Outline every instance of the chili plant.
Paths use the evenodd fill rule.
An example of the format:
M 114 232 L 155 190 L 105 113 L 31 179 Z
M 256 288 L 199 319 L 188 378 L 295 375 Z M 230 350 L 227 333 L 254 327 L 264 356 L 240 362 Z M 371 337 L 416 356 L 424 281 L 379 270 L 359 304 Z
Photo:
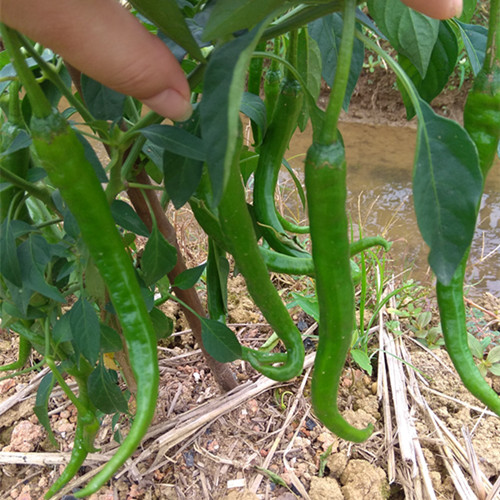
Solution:
M 270 277 L 271 271 L 314 279 L 320 333 L 311 385 L 314 414 L 338 436 L 354 441 L 368 440 L 373 428 L 356 429 L 342 418 L 338 384 L 352 344 L 354 325 L 354 255 L 375 245 L 388 250 L 391 244 L 375 235 L 352 242 L 348 225 L 345 147 L 337 125 L 342 109 L 346 110 L 362 68 L 366 46 L 396 74 L 408 117 L 419 119 L 414 172 L 414 203 L 420 230 L 430 250 L 429 262 L 437 278 L 437 292 L 445 345 L 466 387 L 500 416 L 499 398 L 480 375 L 468 347 L 462 288 L 482 192 L 498 147 L 500 120 L 500 1 L 491 0 L 488 29 L 469 24 L 477 2 L 467 0 L 464 17 L 447 21 L 432 20 L 393 0 L 370 0 L 364 12 L 358 9 L 356 0 L 265 2 L 222 0 L 216 2 L 131 0 L 131 11 L 173 50 L 184 66 L 193 92 L 194 114 L 187 122 L 168 124 L 131 97 L 119 94 L 84 75 L 68 71 L 59 56 L 3 25 L 0 30 L 5 50 L 0 56 L 0 102 L 3 119 L 0 156 L 1 235 L 0 286 L 2 328 L 19 337 L 19 359 L 3 370 L 35 370 L 46 364 L 51 370 L 38 389 L 35 412 L 55 444 L 47 413 L 52 390 L 57 383 L 79 412 L 72 455 L 67 467 L 46 493 L 47 499 L 69 483 L 95 445 L 95 437 L 105 414 L 124 415 L 132 424 L 114 455 L 75 496 L 80 498 L 95 492 L 108 481 L 140 444 L 154 415 L 159 379 L 155 344 L 172 331 L 172 322 L 160 309 L 167 300 L 179 301 L 215 375 L 224 390 L 234 386 L 235 380 L 225 364 L 241 358 L 267 376 L 283 382 L 301 374 L 305 348 L 299 332 Z M 229 255 L 245 279 L 249 293 L 282 344 L 274 349 L 247 346 L 226 326 Z M 274 196 L 287 146 L 298 126 L 302 131 L 310 122 L 314 136 L 305 160 L 305 190 L 297 178 L 293 179 L 308 213 L 309 226 L 295 226 L 277 211 Z M 205 278 L 208 300 L 206 314 L 193 287 L 204 272 L 205 264 L 187 270 L 165 210 L 169 202 L 176 210 L 188 203 L 210 241 Z M 429 104 L 444 88 L 464 48 L 475 78 L 465 111 L 465 126 L 437 115 Z M 325 110 L 317 106 L 322 78 L 331 88 Z M 253 144 L 244 144 L 241 112 L 247 116 L 253 133 Z M 87 138 L 98 140 L 106 151 L 98 156 Z M 372 40 L 383 36 L 391 48 L 390 54 Z M 125 393 L 136 397 L 135 414 L 131 415 Z M 77 382 L 77 392 L 66 382 L 69 376 Z M 37 361 L 25 369 L 32 351 Z M 147 242 L 139 249 L 139 236 Z

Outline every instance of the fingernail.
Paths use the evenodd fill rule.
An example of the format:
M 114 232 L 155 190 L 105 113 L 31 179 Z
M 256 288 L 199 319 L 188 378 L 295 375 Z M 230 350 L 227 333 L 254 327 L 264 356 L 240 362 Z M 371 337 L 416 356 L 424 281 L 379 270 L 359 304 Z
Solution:
M 167 89 L 151 98 L 143 99 L 143 103 L 159 114 L 175 121 L 185 121 L 192 115 L 192 104 L 179 93 L 173 89 Z

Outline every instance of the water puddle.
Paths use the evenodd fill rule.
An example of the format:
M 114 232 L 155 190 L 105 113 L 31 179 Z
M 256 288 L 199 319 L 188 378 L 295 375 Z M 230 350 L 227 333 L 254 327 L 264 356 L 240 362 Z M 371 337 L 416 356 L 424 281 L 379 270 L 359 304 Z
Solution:
M 427 261 L 428 250 L 419 233 L 414 213 L 411 183 L 416 130 L 408 127 L 391 127 L 384 125 L 370 125 L 355 123 L 342 123 L 341 128 L 346 146 L 348 167 L 349 208 L 355 231 L 361 228 L 364 236 L 382 235 L 394 242 L 391 254 L 392 268 L 396 273 L 408 268 L 407 276 L 427 284 L 433 280 Z M 500 247 L 500 161 L 496 162 L 490 173 L 480 213 L 480 218 L 469 259 L 468 282 L 475 285 L 471 293 L 474 297 L 487 291 L 498 297 L 500 293 L 500 268 L 499 263 Z M 307 130 L 303 133 L 297 133 L 287 154 L 287 158 L 297 174 L 302 177 L 304 156 L 311 139 L 311 132 Z M 296 195 L 285 199 L 287 208 L 297 219 L 303 218 Z

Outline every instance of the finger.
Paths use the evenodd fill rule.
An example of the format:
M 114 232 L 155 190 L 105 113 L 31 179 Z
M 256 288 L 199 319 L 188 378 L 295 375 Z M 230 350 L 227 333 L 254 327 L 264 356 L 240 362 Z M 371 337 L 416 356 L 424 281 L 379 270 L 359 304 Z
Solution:
M 173 55 L 159 39 L 150 33 L 124 8 L 115 0 L 43 0 L 0 0 L 0 15 L 3 22 L 53 50 L 73 66 L 94 79 L 113 89 L 141 100 L 162 115 L 177 120 L 186 119 L 191 111 L 189 86 L 183 71 Z
M 416 10 L 433 18 L 440 19 L 447 19 L 453 17 L 458 17 L 461 15 L 463 7 L 463 0 L 402 0 L 406 5 Z

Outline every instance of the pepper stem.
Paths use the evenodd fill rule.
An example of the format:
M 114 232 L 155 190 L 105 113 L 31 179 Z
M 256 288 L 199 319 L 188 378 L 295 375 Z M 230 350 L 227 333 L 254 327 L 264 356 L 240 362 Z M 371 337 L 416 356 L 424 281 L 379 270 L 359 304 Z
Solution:
M 349 78 L 354 41 L 355 29 L 355 18 L 356 0 L 346 0 L 344 5 L 342 34 L 334 81 L 325 115 L 325 120 L 319 135 L 318 143 L 325 145 L 333 144 L 337 139 L 337 129 L 338 121 L 342 108 Z

